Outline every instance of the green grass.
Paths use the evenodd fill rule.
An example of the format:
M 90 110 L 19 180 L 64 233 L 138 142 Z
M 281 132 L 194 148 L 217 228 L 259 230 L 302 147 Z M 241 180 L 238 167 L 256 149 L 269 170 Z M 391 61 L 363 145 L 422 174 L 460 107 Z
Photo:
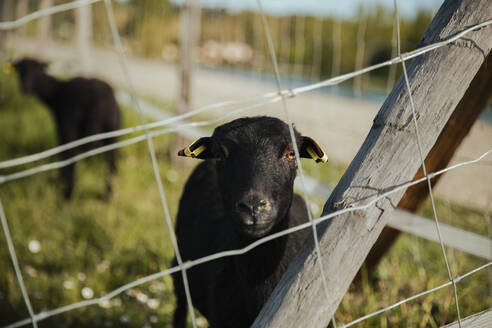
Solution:
M 100 155 L 77 163 L 77 179 L 73 199 L 67 202 L 62 198 L 62 187 L 55 169 L 0 186 L 0 195 L 24 277 L 35 311 L 53 308 L 84 300 L 80 291 L 85 287 L 91 288 L 95 296 L 100 296 L 138 278 L 170 267 L 173 253 L 146 143 L 141 143 L 120 149 L 117 175 L 114 180 L 114 195 L 110 202 L 101 200 L 104 190 L 105 162 Z M 128 327 L 140 327 L 146 323 L 169 326 L 174 302 L 170 277 L 165 277 L 117 296 L 108 309 L 97 305 L 59 315 L 41 322 L 39 327 L 97 327 L 101 326 Z M 0 75 L 1 88 L 0 121 L 0 161 L 47 149 L 56 145 L 54 126 L 49 111 L 32 98 L 20 95 L 13 77 Z M 14 274 L 2 232 L 0 239 L 0 326 L 24 318 L 27 314 Z M 175 217 L 180 193 L 189 170 L 172 168 L 168 159 L 168 137 L 160 137 L 153 140 L 171 214 Z M 130 108 L 123 108 L 124 127 L 138 123 L 136 114 Z M 137 299 L 136 295 L 143 294 L 159 301 L 159 306 L 155 309 Z M 41 246 L 39 253 L 29 251 L 29 242 L 37 240 Z M 18 168 L 2 170 L 2 174 L 18 170 Z
M 335 315 L 337 322 L 346 323 L 447 282 L 448 276 L 441 249 L 439 244 L 418 238 L 410 234 L 402 233 L 398 240 L 379 265 L 373 278 L 369 279 L 365 275 L 361 286 L 352 286 L 344 297 Z M 354 327 L 439 327 L 446 323 L 457 320 L 452 287 L 446 287 L 440 291 L 424 296 L 385 313 L 359 323 Z M 461 314 L 464 317 L 492 307 L 492 288 L 491 271 L 490 267 L 460 281 L 457 288 Z M 436 207 L 440 221 L 458 227 L 483 235 L 489 235 L 489 222 L 483 210 L 470 208 L 436 199 Z M 462 275 L 488 262 L 487 261 L 454 249 L 445 247 L 453 275 Z M 303 165 L 304 170 L 310 175 L 330 186 L 335 186 L 343 174 L 346 167 L 342 165 L 325 166 L 306 161 Z M 432 207 L 428 199 L 418 213 L 433 220 Z M 316 204 L 314 214 L 320 214 L 325 199 L 313 197 L 312 201 Z
M 120 149 L 117 175 L 114 180 L 114 196 L 108 203 L 100 199 L 104 189 L 105 164 L 100 155 L 77 163 L 77 181 L 72 201 L 62 199 L 62 187 L 56 169 L 0 185 L 0 199 L 3 204 L 27 288 L 36 312 L 84 300 L 81 291 L 88 286 L 96 298 L 138 278 L 170 267 L 173 252 L 158 193 L 146 144 L 141 143 Z M 439 245 L 404 233 L 381 263 L 371 284 L 365 279 L 361 287 L 353 287 L 345 296 L 336 314 L 337 321 L 346 323 L 370 312 L 446 282 L 447 276 Z M 165 277 L 120 294 L 105 304 L 92 306 L 58 315 L 40 322 L 41 327 L 169 327 L 174 304 L 171 277 Z M 14 77 L 0 74 L 0 161 L 37 152 L 57 145 L 54 127 L 50 113 L 33 98 L 20 95 Z M 440 291 L 423 297 L 361 323 L 358 327 L 437 327 L 456 318 L 452 289 L 446 288 Z M 0 326 L 28 317 L 14 273 L 4 237 L 0 234 Z M 168 152 L 169 136 L 154 138 L 159 166 L 172 218 L 174 219 L 181 190 L 191 167 L 177 168 L 170 165 Z M 461 313 L 463 317 L 490 307 L 492 302 L 488 274 L 485 270 L 461 281 L 458 286 Z M 441 220 L 482 234 L 487 235 L 487 222 L 481 211 L 462 207 L 438 200 L 437 205 Z M 305 160 L 302 165 L 307 173 L 332 186 L 340 179 L 345 167 L 340 165 L 318 165 Z M 447 250 L 453 273 L 460 275 L 486 262 L 459 251 Z M 137 116 L 131 108 L 123 108 L 124 127 L 137 124 Z M 41 247 L 36 254 L 28 249 L 31 241 L 38 241 Z M 420 214 L 431 217 L 430 206 L 426 203 Z M 324 199 L 314 199 L 319 213 Z M 0 170 L 0 174 L 16 171 L 20 168 Z

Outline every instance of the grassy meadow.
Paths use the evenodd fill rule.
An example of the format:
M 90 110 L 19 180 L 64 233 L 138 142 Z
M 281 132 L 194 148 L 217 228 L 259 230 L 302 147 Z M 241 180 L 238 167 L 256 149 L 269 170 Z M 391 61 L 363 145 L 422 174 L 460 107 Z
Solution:
M 46 310 L 104 295 L 126 283 L 170 267 L 173 252 L 146 144 L 141 143 L 120 149 L 117 175 L 114 179 L 114 194 L 110 202 L 102 199 L 106 166 L 102 154 L 77 163 L 76 187 L 71 201 L 64 201 L 57 170 L 48 171 L 25 178 L 0 185 L 0 199 L 4 208 L 26 286 L 35 312 Z M 373 279 L 364 279 L 361 287 L 352 287 L 343 300 L 336 314 L 337 323 L 345 323 L 403 299 L 446 282 L 447 275 L 439 245 L 404 233 L 382 262 Z M 41 321 L 38 327 L 170 327 L 174 301 L 171 278 L 165 277 L 129 290 L 106 302 L 61 314 Z M 52 118 L 46 108 L 33 98 L 20 95 L 15 77 L 0 73 L 0 161 L 31 154 L 57 145 Z M 357 327 L 436 327 L 456 319 L 452 288 L 445 288 L 361 323 Z M 28 315 L 17 283 L 3 233 L 0 238 L 0 327 L 27 317 Z M 182 187 L 191 167 L 177 168 L 170 165 L 168 147 L 170 136 L 161 136 L 154 139 L 158 162 L 171 214 L 174 221 Z M 490 268 L 463 280 L 457 285 L 462 317 L 491 307 Z M 462 207 L 439 200 L 437 205 L 441 220 L 485 235 L 489 232 L 487 219 L 482 211 Z M 448 248 L 448 255 L 453 273 L 461 275 L 487 261 Z M 331 185 L 337 182 L 344 170 L 343 166 L 330 164 L 322 167 L 305 160 L 305 171 Z M 123 124 L 126 128 L 139 122 L 132 108 L 123 108 Z M 427 203 L 420 214 L 431 217 L 432 212 Z M 18 171 L 20 167 L 0 170 L 0 174 Z M 323 199 L 313 199 L 320 210 Z M 27 168 L 49 160 L 45 160 L 21 167 Z M 200 319 L 200 325 L 206 327 L 206 321 Z
M 0 199 L 4 207 L 27 288 L 36 312 L 84 300 L 92 293 L 97 297 L 136 279 L 169 267 L 174 254 L 167 229 L 146 143 L 140 143 L 119 150 L 118 174 L 114 179 L 114 195 L 109 202 L 102 200 L 105 184 L 106 164 L 102 154 L 77 163 L 76 185 L 73 197 L 69 202 L 64 200 L 57 170 L 45 172 L 0 186 Z M 41 322 L 39 327 L 142 327 L 145 323 L 168 326 L 173 307 L 172 284 L 169 276 L 119 295 L 109 302 L 60 315 Z M 55 146 L 56 138 L 53 122 L 49 112 L 33 98 L 21 96 L 12 78 L 2 76 L 2 101 L 0 108 L 1 160 L 22 156 Z M 0 326 L 24 318 L 27 314 L 15 277 L 4 238 L 2 233 L 0 237 L 0 299 Z M 161 137 L 154 140 L 158 162 L 171 213 L 174 218 L 186 174 L 170 167 L 167 150 L 169 138 Z M 123 126 L 131 126 L 139 122 L 133 109 L 123 108 Z M 19 170 L 14 168 L 2 170 L 2 174 Z M 39 250 L 32 252 L 33 241 Z

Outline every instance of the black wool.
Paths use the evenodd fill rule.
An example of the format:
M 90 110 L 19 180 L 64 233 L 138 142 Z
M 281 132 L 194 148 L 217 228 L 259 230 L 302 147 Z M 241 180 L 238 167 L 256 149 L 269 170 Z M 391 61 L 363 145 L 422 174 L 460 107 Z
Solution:
M 113 89 L 107 83 L 97 79 L 77 78 L 66 81 L 59 80 L 46 73 L 47 64 L 33 59 L 25 58 L 13 63 L 18 74 L 23 93 L 34 94 L 51 110 L 56 124 L 58 140 L 61 145 L 91 135 L 120 129 L 120 111 L 114 95 Z M 115 142 L 117 138 L 110 138 L 67 150 L 61 154 L 62 159 L 66 159 L 88 150 Z M 74 185 L 74 173 L 75 163 L 61 168 L 61 175 L 65 183 L 65 197 L 70 199 Z M 109 171 L 106 177 L 106 188 L 105 197 L 109 197 L 112 191 L 111 182 L 111 177 L 116 171 L 116 154 L 114 149 L 106 153 Z
M 194 260 L 217 252 L 242 248 L 263 237 L 308 221 L 307 208 L 302 198 L 293 192 L 293 188 L 297 167 L 287 124 L 275 118 L 267 117 L 240 118 L 216 128 L 212 136 L 200 139 L 193 147 L 206 146 L 197 157 L 205 159 L 193 172 L 186 183 L 180 202 L 176 228 L 179 247 L 183 261 Z M 211 328 L 233 328 L 249 327 L 253 322 L 307 236 L 311 230 L 304 230 L 264 243 L 243 255 L 226 257 L 192 267 L 187 272 L 193 305 L 208 319 Z M 173 323 L 175 328 L 185 328 L 188 309 L 181 272 L 173 274 L 177 303 Z M 295 131 L 298 147 L 302 150 L 305 138 Z M 178 265 L 175 258 L 173 264 Z

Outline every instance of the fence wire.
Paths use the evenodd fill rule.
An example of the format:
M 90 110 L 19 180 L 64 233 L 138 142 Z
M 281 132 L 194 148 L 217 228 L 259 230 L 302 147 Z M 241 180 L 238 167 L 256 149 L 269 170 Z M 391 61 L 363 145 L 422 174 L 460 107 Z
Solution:
M 122 136 L 137 132 L 144 131 L 141 135 L 82 153 L 66 160 L 37 166 L 26 170 L 0 176 L 0 184 L 48 170 L 65 166 L 94 155 L 142 141 L 147 140 L 150 155 L 166 221 L 178 262 L 178 266 L 147 276 L 124 285 L 99 298 L 71 304 L 51 310 L 34 313 L 22 278 L 2 204 L 0 202 L 0 218 L 16 274 L 30 317 L 11 324 L 4 327 L 20 327 L 31 323 L 36 328 L 38 321 L 66 312 L 91 305 L 98 304 L 134 287 L 177 272 L 182 273 L 193 326 L 196 327 L 191 298 L 187 284 L 186 269 L 220 258 L 243 254 L 260 245 L 269 241 L 312 226 L 319 263 L 321 259 L 316 231 L 317 224 L 348 212 L 364 210 L 375 205 L 377 201 L 393 193 L 423 182 L 427 182 L 431 199 L 434 217 L 443 255 L 449 278 L 447 283 L 425 291 L 341 326 L 348 327 L 401 305 L 422 296 L 453 285 L 459 325 L 461 325 L 456 284 L 464 278 L 491 266 L 492 261 L 461 276 L 453 277 L 448 262 L 439 227 L 439 222 L 434 202 L 431 179 L 446 172 L 481 161 L 492 152 L 492 148 L 475 159 L 462 162 L 432 173 L 428 173 L 425 166 L 415 108 L 405 65 L 405 61 L 446 45 L 459 39 L 470 32 L 492 24 L 492 18 L 472 26 L 447 39 L 404 54 L 400 54 L 400 36 L 397 4 L 395 0 L 395 25 L 398 55 L 390 60 L 316 83 L 293 89 L 281 89 L 279 75 L 274 48 L 262 8 L 261 0 L 257 0 L 265 29 L 264 33 L 269 45 L 277 83 L 278 91 L 248 98 L 225 101 L 196 109 L 184 114 L 160 121 L 146 124 L 138 102 L 114 20 L 114 16 L 110 0 L 104 0 L 115 47 L 118 52 L 121 65 L 130 88 L 135 107 L 139 112 L 141 125 L 90 136 L 34 154 L 11 160 L 0 162 L 0 169 L 34 162 L 93 141 Z M 382 67 L 394 65 L 398 63 L 402 64 L 406 86 L 410 99 L 416 133 L 416 138 L 424 177 L 394 187 L 384 193 L 377 195 L 365 203 L 340 210 L 313 220 L 309 210 L 309 222 L 262 238 L 241 249 L 220 252 L 192 261 L 183 262 L 180 256 L 172 225 L 152 142 L 152 137 L 177 131 L 187 127 L 215 124 L 231 116 L 256 108 L 281 101 L 288 121 L 291 137 L 294 137 L 287 101 L 291 97 L 327 86 L 332 86 Z M 19 27 L 35 19 L 45 16 L 91 4 L 102 0 L 79 0 L 37 11 L 11 22 L 0 22 L 0 31 Z M 231 106 L 243 106 L 214 119 L 183 124 L 183 120 L 211 110 Z M 302 168 L 298 162 L 305 199 L 308 201 Z M 320 273 L 323 277 L 325 292 L 328 296 L 324 273 L 320 265 Z M 300 157 L 294 138 L 293 141 L 294 150 L 298 161 Z M 167 127 L 159 130 L 151 130 L 159 127 Z
M 433 216 L 435 221 L 437 233 L 449 279 L 453 286 L 454 292 L 454 298 L 457 312 L 459 328 L 461 328 L 461 317 L 456 286 L 456 283 L 451 272 L 443 240 L 442 234 L 440 229 L 438 217 L 434 199 L 432 187 L 430 179 L 427 174 L 427 171 L 425 163 L 425 158 L 423 154 L 421 137 L 419 127 L 417 120 L 417 114 L 415 108 L 415 103 L 413 98 L 406 68 L 405 61 L 401 61 L 406 88 L 410 101 L 412 113 L 412 119 L 415 129 L 415 135 L 420 157 L 422 170 L 427 182 L 433 213 Z M 395 25 L 397 40 L 397 52 L 400 57 L 401 53 L 400 45 L 401 47 L 400 31 L 399 16 L 397 0 L 394 0 L 394 7 Z
M 94 3 L 102 1 L 103 0 L 79 0 L 54 6 L 39 10 L 13 21 L 4 22 L 0 22 L 0 30 L 7 30 L 17 28 L 28 23 L 29 22 L 40 18 L 46 16 L 48 16 L 65 11 L 72 10 L 83 6 L 90 5 Z
M 269 235 L 258 240 L 241 249 L 225 251 L 209 255 L 196 260 L 184 262 L 182 267 L 176 266 L 139 279 L 124 285 L 100 298 L 76 303 L 51 310 L 39 312 L 33 316 L 38 321 L 66 312 L 91 305 L 98 304 L 103 301 L 111 298 L 127 290 L 182 270 L 183 268 L 187 270 L 197 265 L 209 262 L 223 257 L 242 255 L 259 246 L 267 242 L 313 226 L 311 222 L 306 223 Z M 393 193 L 397 192 L 426 181 L 427 177 L 422 178 L 399 185 L 392 188 L 384 193 L 378 195 L 374 195 L 371 200 L 364 204 L 349 207 L 312 220 L 316 225 L 342 214 L 358 211 L 365 210 L 375 205 L 378 201 L 387 197 Z M 466 166 L 474 164 L 479 162 L 492 153 L 492 148 L 475 159 L 455 164 L 446 168 L 432 173 L 427 173 L 430 179 L 448 172 Z M 4 327 L 9 328 L 19 327 L 31 323 L 31 319 L 23 319 Z M 462 278 L 484 269 L 492 264 L 492 261 L 466 274 Z M 400 302 L 408 302 L 414 298 L 409 298 Z M 452 282 L 448 282 L 443 288 Z
M 300 161 L 300 153 L 297 144 L 293 126 L 286 100 L 284 95 L 282 95 L 282 104 L 289 128 L 289 132 L 294 151 L 298 169 L 299 169 L 299 174 L 301 178 L 301 187 L 306 204 L 310 204 L 304 175 L 301 162 Z M 281 82 L 275 50 L 265 15 L 261 0 L 257 0 L 258 5 L 263 24 L 269 50 L 274 70 L 278 92 L 281 94 Z M 327 300 L 327 304 L 329 304 L 330 300 L 326 277 L 323 268 L 322 259 L 316 227 L 313 220 L 311 207 L 307 205 L 307 210 L 309 221 L 312 225 L 313 235 L 319 268 L 322 279 L 324 292 Z
M 466 273 L 461 276 L 454 277 L 454 283 L 451 280 L 441 285 L 425 291 L 398 302 L 374 312 L 364 316 L 346 324 L 342 325 L 341 328 L 344 328 L 352 326 L 358 323 L 380 314 L 386 312 L 410 301 L 414 300 L 418 298 L 437 291 L 460 281 L 465 278 L 475 273 L 492 266 L 492 262 L 491 261 Z
M 287 99 L 307 92 L 316 90 L 325 87 L 337 85 L 345 81 L 380 68 L 400 63 L 447 45 L 463 37 L 467 34 L 471 32 L 492 24 L 492 18 L 470 27 L 446 39 L 398 56 L 384 62 L 366 67 L 360 70 L 355 71 L 337 76 L 323 81 L 291 89 L 285 89 L 280 92 L 272 92 L 253 97 L 225 101 L 201 107 L 181 115 L 176 115 L 171 118 L 146 124 L 85 137 L 69 143 L 54 147 L 45 151 L 15 159 L 0 162 L 0 169 L 25 164 L 49 157 L 64 151 L 95 141 L 118 137 L 145 130 L 146 128 L 151 129 L 164 126 L 213 110 L 226 107 L 251 103 L 255 103 L 253 109 L 273 103 L 281 101 L 283 94 Z M 0 177 L 0 183 L 4 182 L 1 175 Z
M 23 277 L 20 269 L 15 250 L 11 236 L 8 226 L 3 207 L 1 200 L 0 203 L 0 219 L 2 227 L 8 248 L 11 259 L 19 286 L 21 290 L 22 296 L 26 305 L 29 314 L 34 328 L 37 328 L 37 323 L 31 303 L 30 299 L 25 286 Z
M 181 257 L 181 253 L 179 249 L 170 214 L 158 165 L 152 138 L 148 129 L 144 129 L 155 178 L 157 185 L 163 212 L 174 251 L 176 259 L 180 268 L 187 301 L 188 304 L 190 317 L 194 328 L 197 328 L 195 315 L 193 309 L 193 305 L 190 292 L 186 270 L 183 266 L 183 261 Z M 141 124 L 145 124 L 145 120 L 143 112 L 140 106 L 135 88 L 128 67 L 126 63 L 126 59 L 116 25 L 111 0 L 104 0 L 106 10 L 115 48 L 117 49 L 121 65 L 131 93 L 134 106 L 137 110 Z

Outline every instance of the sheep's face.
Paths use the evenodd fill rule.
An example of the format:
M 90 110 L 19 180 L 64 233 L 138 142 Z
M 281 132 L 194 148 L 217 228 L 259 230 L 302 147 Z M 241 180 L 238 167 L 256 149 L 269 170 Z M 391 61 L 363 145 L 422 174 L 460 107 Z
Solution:
M 225 211 L 239 234 L 249 239 L 256 239 L 266 235 L 287 216 L 292 201 L 294 180 L 296 175 L 296 160 L 287 124 L 275 118 L 265 117 L 255 117 L 251 118 L 242 118 L 216 128 L 212 137 L 201 138 L 180 152 L 179 155 L 201 158 L 207 158 L 216 161 L 217 174 Z M 313 157 L 324 158 L 324 153 L 314 141 L 295 132 L 296 141 L 302 157 L 311 157 L 308 152 L 313 152 Z
M 25 94 L 33 93 L 36 81 L 38 81 L 41 76 L 44 75 L 48 64 L 32 59 L 26 59 L 28 58 L 17 61 L 13 65 L 15 70 L 18 74 L 22 90 Z

